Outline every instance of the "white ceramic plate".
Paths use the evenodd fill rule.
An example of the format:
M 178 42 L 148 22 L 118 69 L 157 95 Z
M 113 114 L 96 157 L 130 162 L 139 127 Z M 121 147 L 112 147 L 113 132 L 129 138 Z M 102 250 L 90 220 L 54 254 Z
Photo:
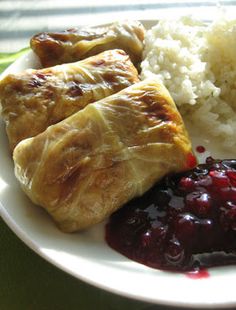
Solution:
M 37 253 L 53 264 L 74 276 L 91 284 L 112 292 L 136 299 L 155 303 L 191 307 L 236 307 L 236 295 L 235 291 L 236 273 L 236 266 L 214 268 L 209 271 L 211 277 L 203 279 L 194 280 L 187 277 L 183 274 L 164 272 L 147 267 L 129 260 L 107 246 L 104 240 L 104 223 L 93 227 L 85 232 L 74 234 L 65 234 L 59 231 L 54 225 L 47 214 L 41 209 L 33 205 L 21 190 L 19 185 L 14 176 L 13 165 L 9 151 L 3 122 L 0 121 L 0 148 L 1 152 L 0 161 L 0 205 L 1 215 L 10 228 L 31 248 Z M 39 66 L 36 56 L 31 52 L 11 65 L 4 74 L 11 72 L 19 72 L 27 68 L 35 68 Z M 205 138 L 195 134 L 193 129 L 192 136 L 194 145 L 204 144 L 213 156 L 223 158 L 236 157 L 236 154 L 224 153 L 215 143 L 209 144 Z M 153 21 L 142 21 L 146 27 L 153 25 Z

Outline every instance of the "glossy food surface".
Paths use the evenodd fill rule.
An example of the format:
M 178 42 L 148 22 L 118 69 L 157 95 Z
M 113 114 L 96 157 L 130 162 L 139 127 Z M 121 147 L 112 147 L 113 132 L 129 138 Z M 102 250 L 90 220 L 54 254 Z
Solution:
M 115 94 L 88 106 L 58 124 L 51 126 L 41 134 L 29 139 L 21 141 L 14 150 L 15 173 L 23 188 L 33 202 L 42 206 L 47 210 L 62 230 L 67 231 L 74 231 L 88 227 L 103 220 L 113 212 L 133 198 L 141 195 L 147 190 L 158 180 L 168 173 L 186 170 L 193 164 L 190 141 L 181 117 L 167 90 L 154 79 L 150 79 L 133 85 Z
M 5 77 L 0 83 L 0 97 L 2 109 L 2 116 L 6 123 L 6 128 L 11 148 L 12 150 L 17 143 L 26 138 L 34 136 L 44 131 L 47 127 L 60 121 L 82 109 L 89 104 L 115 93 L 139 81 L 137 71 L 131 62 L 128 55 L 121 50 L 106 51 L 97 55 L 75 63 L 60 65 L 45 69 L 29 70 L 16 74 L 11 74 Z
M 141 61 L 143 49 L 143 43 L 145 30 L 142 24 L 137 21 L 125 21 L 123 22 L 117 22 L 105 27 L 98 27 L 94 28 L 90 27 L 78 28 L 71 29 L 59 32 L 47 32 L 36 34 L 31 40 L 31 47 L 39 57 L 43 66 L 46 67 L 64 63 L 77 61 L 99 53 L 103 51 L 117 48 L 122 49 L 129 55 L 133 63 L 136 65 Z
M 200 164 L 194 169 L 187 172 L 166 177 L 143 196 L 131 202 L 112 216 L 107 227 L 106 238 L 109 245 L 129 258 L 154 268 L 181 271 L 196 270 L 207 267 L 236 263 L 236 160 L 214 160 L 208 157 L 205 164 Z

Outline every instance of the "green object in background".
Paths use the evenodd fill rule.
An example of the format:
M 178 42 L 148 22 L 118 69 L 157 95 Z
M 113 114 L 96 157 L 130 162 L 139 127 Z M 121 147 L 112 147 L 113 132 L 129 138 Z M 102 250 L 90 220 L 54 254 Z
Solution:
M 0 310 L 94 310 L 158 310 L 170 309 L 165 307 L 152 305 L 145 303 L 128 299 L 111 293 L 106 292 L 98 288 L 89 285 L 67 274 L 44 260 L 21 242 L 7 226 L 0 217 Z M 0 73 L 15 60 L 30 49 L 26 48 L 16 53 L 4 54 L 0 54 Z
M 29 46 L 15 53 L 0 53 L 0 73 L 4 70 L 13 62 L 18 58 L 30 50 Z

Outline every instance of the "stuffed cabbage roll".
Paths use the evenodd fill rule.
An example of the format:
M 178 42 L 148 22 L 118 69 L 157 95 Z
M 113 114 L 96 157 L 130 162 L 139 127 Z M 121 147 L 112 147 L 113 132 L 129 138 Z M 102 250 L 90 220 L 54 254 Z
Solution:
M 121 50 L 110 50 L 76 63 L 66 64 L 46 69 L 34 70 L 28 70 L 22 73 L 9 75 L 0 82 L 0 97 L 2 108 L 2 115 L 6 123 L 6 127 L 11 149 L 13 149 L 17 143 L 23 139 L 34 136 L 45 130 L 48 126 L 56 123 L 64 119 L 74 113 L 83 108 L 88 104 L 110 95 L 138 81 L 139 81 L 137 71 L 126 54 Z
M 46 209 L 61 229 L 66 232 L 71 232 L 83 229 L 101 221 L 134 197 L 142 195 L 146 191 L 157 181 L 165 175 L 172 172 L 178 172 L 190 168 L 189 164 L 191 156 L 191 145 L 181 117 L 167 90 L 155 80 L 147 80 L 131 86 L 115 94 L 86 107 L 58 124 L 51 126 L 44 132 L 35 137 L 24 140 L 18 144 L 14 151 L 15 174 L 23 189 L 35 204 L 39 205 Z
M 86 28 L 72 29 L 60 32 L 51 32 L 40 33 L 34 36 L 31 40 L 31 47 L 39 57 L 41 62 L 44 67 L 52 66 L 58 64 L 72 62 L 83 59 L 109 49 L 123 49 L 128 54 L 135 65 L 141 61 L 143 47 L 143 43 L 145 31 L 141 23 L 137 21 L 128 21 L 124 22 L 117 22 L 106 27 Z

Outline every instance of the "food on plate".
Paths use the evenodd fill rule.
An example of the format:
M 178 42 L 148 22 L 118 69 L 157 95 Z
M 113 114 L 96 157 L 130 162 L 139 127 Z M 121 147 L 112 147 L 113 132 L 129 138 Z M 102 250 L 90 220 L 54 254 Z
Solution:
M 110 50 L 75 63 L 61 65 L 49 68 L 36 70 L 29 69 L 22 73 L 7 75 L 0 83 L 0 97 L 2 109 L 2 116 L 6 123 L 6 129 L 12 151 L 18 142 L 26 138 L 34 136 L 42 132 L 49 126 L 62 120 L 83 108 L 87 105 L 119 91 L 131 85 L 139 80 L 137 71 L 130 60 L 128 55 L 123 50 Z
M 142 78 L 146 78 L 155 75 L 166 86 L 177 105 L 186 123 L 188 122 L 203 132 L 207 133 L 207 139 L 212 139 L 217 136 L 217 141 L 226 148 L 232 150 L 236 148 L 236 74 L 236 20 L 219 19 L 213 23 L 206 24 L 193 19 L 185 17 L 175 21 L 171 20 L 160 20 L 157 25 L 147 32 L 145 39 L 144 59 L 141 65 L 142 69 Z
M 13 154 L 16 176 L 24 190 L 34 203 L 45 208 L 61 229 L 66 232 L 71 232 L 83 229 L 101 221 L 136 196 L 140 196 L 165 175 L 169 173 L 179 172 L 191 168 L 196 165 L 196 160 L 192 154 L 190 141 L 182 120 L 171 97 L 165 87 L 151 79 L 133 85 L 115 94 L 88 106 L 57 124 L 49 127 L 42 133 L 34 137 L 21 141 L 16 147 Z
M 182 271 L 191 271 L 218 265 L 236 264 L 236 160 L 215 160 L 208 157 L 205 164 L 201 164 L 192 170 L 166 177 L 140 198 L 135 199 L 112 215 L 111 219 L 106 228 L 106 238 L 110 246 L 130 258 L 154 268 Z
M 126 51 L 138 69 L 142 56 L 145 32 L 143 26 L 137 21 L 118 22 L 106 27 L 73 29 L 56 33 L 41 33 L 31 38 L 31 46 L 45 67 L 63 63 L 75 62 L 46 69 L 30 70 L 18 75 L 9 75 L 0 84 L 0 96 L 2 103 L 2 111 L 12 149 L 17 145 L 13 153 L 16 176 L 25 192 L 34 203 L 44 208 L 63 232 L 72 232 L 84 229 L 112 215 L 106 227 L 106 240 L 111 247 L 128 257 L 153 268 L 178 271 L 194 271 L 212 266 L 236 263 L 236 159 L 215 160 L 209 156 L 204 164 L 198 165 L 192 151 L 190 141 L 181 116 L 196 129 L 206 133 L 206 140 L 214 136 L 220 139 L 223 146 L 232 150 L 236 148 L 236 94 L 235 90 L 236 70 L 236 21 L 221 20 L 208 25 L 187 17 L 175 21 L 161 20 L 146 34 L 141 76 L 144 81 L 136 84 L 139 80 L 137 71 L 123 50 L 103 51 L 109 49 L 120 48 Z M 208 152 L 202 145 L 195 149 L 200 153 Z
M 143 49 L 143 43 L 145 32 L 143 25 L 137 21 L 125 21 L 123 22 L 117 22 L 107 26 L 89 27 L 68 30 L 60 32 L 46 32 L 35 35 L 31 40 L 31 47 L 35 53 L 39 56 L 41 62 L 44 67 L 65 63 L 77 61 L 99 53 L 106 50 L 119 48 L 124 50 L 130 57 L 133 63 L 136 65 L 141 61 Z

